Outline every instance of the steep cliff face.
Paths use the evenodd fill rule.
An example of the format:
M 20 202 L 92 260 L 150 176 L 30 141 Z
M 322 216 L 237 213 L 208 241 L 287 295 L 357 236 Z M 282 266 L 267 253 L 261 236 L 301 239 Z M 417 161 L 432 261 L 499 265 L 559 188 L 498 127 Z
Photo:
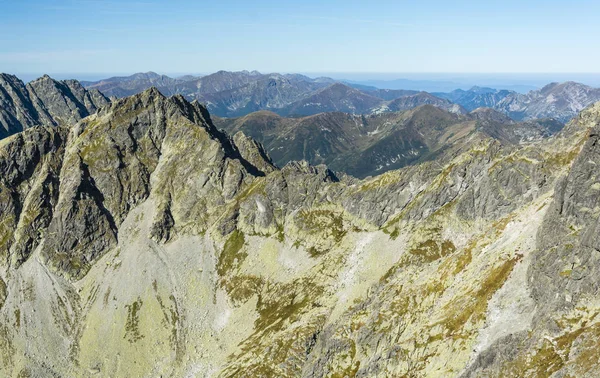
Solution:
M 514 376 L 538 376 L 546 373 L 584 375 L 600 371 L 592 353 L 596 344 L 594 260 L 597 221 L 594 166 L 600 107 L 590 108 L 555 137 L 525 145 L 505 143 L 481 131 L 443 151 L 433 160 L 362 181 L 302 162 L 292 162 L 280 169 L 274 167 L 262 146 L 241 133 L 232 138 L 216 129 L 204 107 L 177 97 L 166 98 L 154 89 L 114 102 L 70 128 L 34 128 L 0 141 L 0 207 L 0 251 L 3 257 L 0 281 L 0 373 L 9 376 L 307 376 L 460 376 L 501 375 L 508 369 Z
M 598 292 L 598 264 L 600 257 L 598 239 L 599 199 L 598 190 L 600 186 L 596 166 L 599 162 L 600 154 L 598 139 L 600 116 L 600 105 L 596 104 L 585 111 L 571 124 L 571 128 L 584 125 L 587 129 L 581 151 L 566 174 L 557 183 L 552 201 L 537 232 L 536 249 L 526 276 L 532 299 L 536 308 L 528 332 L 520 332 L 500 339 L 476 360 L 465 376 L 499 375 L 524 372 L 532 376 L 597 376 L 600 370 L 597 354 L 600 338 L 600 325 L 596 319 L 600 311 Z
M 0 73 L 0 139 L 21 131 L 33 126 L 42 125 L 46 126 L 71 125 L 83 118 L 93 113 L 100 107 L 108 104 L 109 100 L 95 89 L 87 90 L 74 80 L 56 81 L 48 76 L 44 76 L 31 82 L 26 85 L 15 76 Z

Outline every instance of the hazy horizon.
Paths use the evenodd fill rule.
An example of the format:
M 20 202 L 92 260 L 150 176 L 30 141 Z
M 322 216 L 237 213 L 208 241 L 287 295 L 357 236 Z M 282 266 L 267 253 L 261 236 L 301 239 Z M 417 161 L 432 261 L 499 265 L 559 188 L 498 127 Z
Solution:
M 474 86 L 487 87 L 498 89 L 506 89 L 524 93 L 528 91 L 538 89 L 550 83 L 555 82 L 575 81 L 594 87 L 600 87 L 600 73 L 469 73 L 433 72 L 304 72 L 274 71 L 280 73 L 299 73 L 313 78 L 320 77 L 326 77 L 355 84 L 368 85 L 379 88 L 388 89 L 408 89 L 438 92 L 447 92 L 456 89 L 468 89 Z M 36 79 L 47 74 L 58 80 L 75 79 L 81 81 L 97 81 L 114 77 L 126 77 L 138 73 L 153 72 L 175 78 L 187 75 L 201 76 L 210 74 L 215 72 L 193 72 L 189 73 L 173 72 L 158 72 L 147 70 L 138 72 L 92 73 L 23 73 L 5 72 L 14 75 L 26 82 Z M 273 72 L 260 72 L 264 73 L 275 73 Z
M 458 1 L 450 3 L 439 0 L 423 3 L 382 1 L 368 2 L 349 0 L 290 2 L 224 0 L 217 2 L 175 0 L 167 2 L 155 0 L 129 1 L 58 0 L 50 3 L 42 0 L 0 1 L 0 26 L 3 48 L 0 54 L 0 71 L 16 73 L 57 72 L 73 73 L 124 72 L 212 72 L 222 69 L 232 71 L 254 68 L 262 72 L 476 72 L 517 72 L 583 73 L 597 70 L 600 52 L 594 48 L 600 29 L 595 16 L 600 13 L 600 3 L 584 0 L 574 0 L 567 5 L 557 0 L 484 2 Z

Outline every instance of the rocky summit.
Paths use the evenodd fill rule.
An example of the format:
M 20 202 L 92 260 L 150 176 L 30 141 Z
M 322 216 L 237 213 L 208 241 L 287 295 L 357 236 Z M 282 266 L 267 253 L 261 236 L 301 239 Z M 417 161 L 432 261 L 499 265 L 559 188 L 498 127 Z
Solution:
M 87 90 L 78 82 L 74 80 L 57 81 L 46 75 L 25 85 L 21 80 L 14 76 L 6 74 L 0 74 L 0 139 L 19 132 L 31 127 L 42 125 L 47 126 L 70 125 L 93 113 L 100 107 L 106 105 L 109 101 L 105 96 L 95 89 Z
M 498 114 L 479 111 L 465 122 L 473 125 L 425 136 L 447 146 L 419 163 L 362 180 L 302 161 L 276 167 L 263 146 L 243 133 L 229 135 L 215 127 L 206 107 L 178 96 L 166 98 L 156 88 L 106 104 L 87 117 L 82 112 L 54 123 L 38 122 L 42 108 L 33 97 L 35 85 L 25 89 L 13 80 L 13 92 L 3 104 L 35 104 L 15 107 L 19 122 L 32 118 L 23 131 L 0 141 L 0 376 L 14 377 L 591 377 L 600 375 L 599 226 L 600 103 L 589 107 L 555 135 L 531 139 L 528 143 L 508 143 L 509 128 Z M 54 121 L 63 113 L 45 106 Z M 443 117 L 466 117 L 445 112 Z

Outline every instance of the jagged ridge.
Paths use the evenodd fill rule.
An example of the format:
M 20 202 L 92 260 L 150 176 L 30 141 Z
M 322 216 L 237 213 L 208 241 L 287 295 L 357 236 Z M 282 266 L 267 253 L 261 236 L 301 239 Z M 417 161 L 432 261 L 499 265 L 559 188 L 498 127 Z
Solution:
M 205 109 L 180 97 L 165 98 L 155 89 L 108 105 L 71 128 L 34 128 L 0 142 L 3 205 L 12 209 L 2 213 L 0 241 L 9 258 L 0 278 L 0 368 L 4 375 L 109 376 L 183 375 L 266 376 L 475 375 L 507 371 L 517 376 L 553 373 L 593 374 L 600 371 L 596 361 L 587 357 L 597 349 L 595 303 L 591 276 L 580 285 L 562 270 L 563 257 L 580 256 L 577 272 L 589 270 L 588 258 L 596 252 L 571 243 L 558 254 L 546 253 L 548 232 L 583 239 L 582 246 L 593 246 L 594 239 L 584 239 L 594 230 L 597 213 L 585 210 L 586 218 L 572 219 L 594 203 L 594 179 L 586 165 L 595 155 L 599 105 L 588 110 L 554 137 L 524 146 L 502 142 L 483 133 L 459 148 L 444 150 L 436 159 L 362 181 L 334 174 L 325 167 L 293 162 L 280 169 L 273 167 L 261 146 L 239 133 L 233 140 L 214 127 Z M 546 284 L 553 279 L 569 296 L 554 301 L 556 287 Z M 17 249 L 24 239 L 17 235 L 32 237 L 33 246 Z M 568 173 L 576 185 L 565 185 L 560 175 Z M 548 223 L 553 219 L 566 223 L 558 228 Z M 43 333 L 45 337 L 32 340 L 29 335 Z M 518 303 L 515 311 L 505 303 Z

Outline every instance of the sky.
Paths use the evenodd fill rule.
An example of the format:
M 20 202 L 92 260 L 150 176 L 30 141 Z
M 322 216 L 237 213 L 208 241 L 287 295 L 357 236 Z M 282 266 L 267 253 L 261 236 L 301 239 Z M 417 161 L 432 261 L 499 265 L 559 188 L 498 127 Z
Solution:
M 106 1 L 98 0 L 0 0 L 0 71 L 16 74 L 33 73 L 66 73 L 86 76 L 154 71 L 167 74 L 208 73 L 220 70 L 258 70 L 262 72 L 343 73 L 370 73 L 374 75 L 385 73 L 591 73 L 600 71 L 600 23 L 597 18 L 600 13 L 600 1 L 574 0 L 465 1 L 435 0 L 424 1 L 306 0 L 302 1 L 226 0 L 201 1 L 175 0 Z

